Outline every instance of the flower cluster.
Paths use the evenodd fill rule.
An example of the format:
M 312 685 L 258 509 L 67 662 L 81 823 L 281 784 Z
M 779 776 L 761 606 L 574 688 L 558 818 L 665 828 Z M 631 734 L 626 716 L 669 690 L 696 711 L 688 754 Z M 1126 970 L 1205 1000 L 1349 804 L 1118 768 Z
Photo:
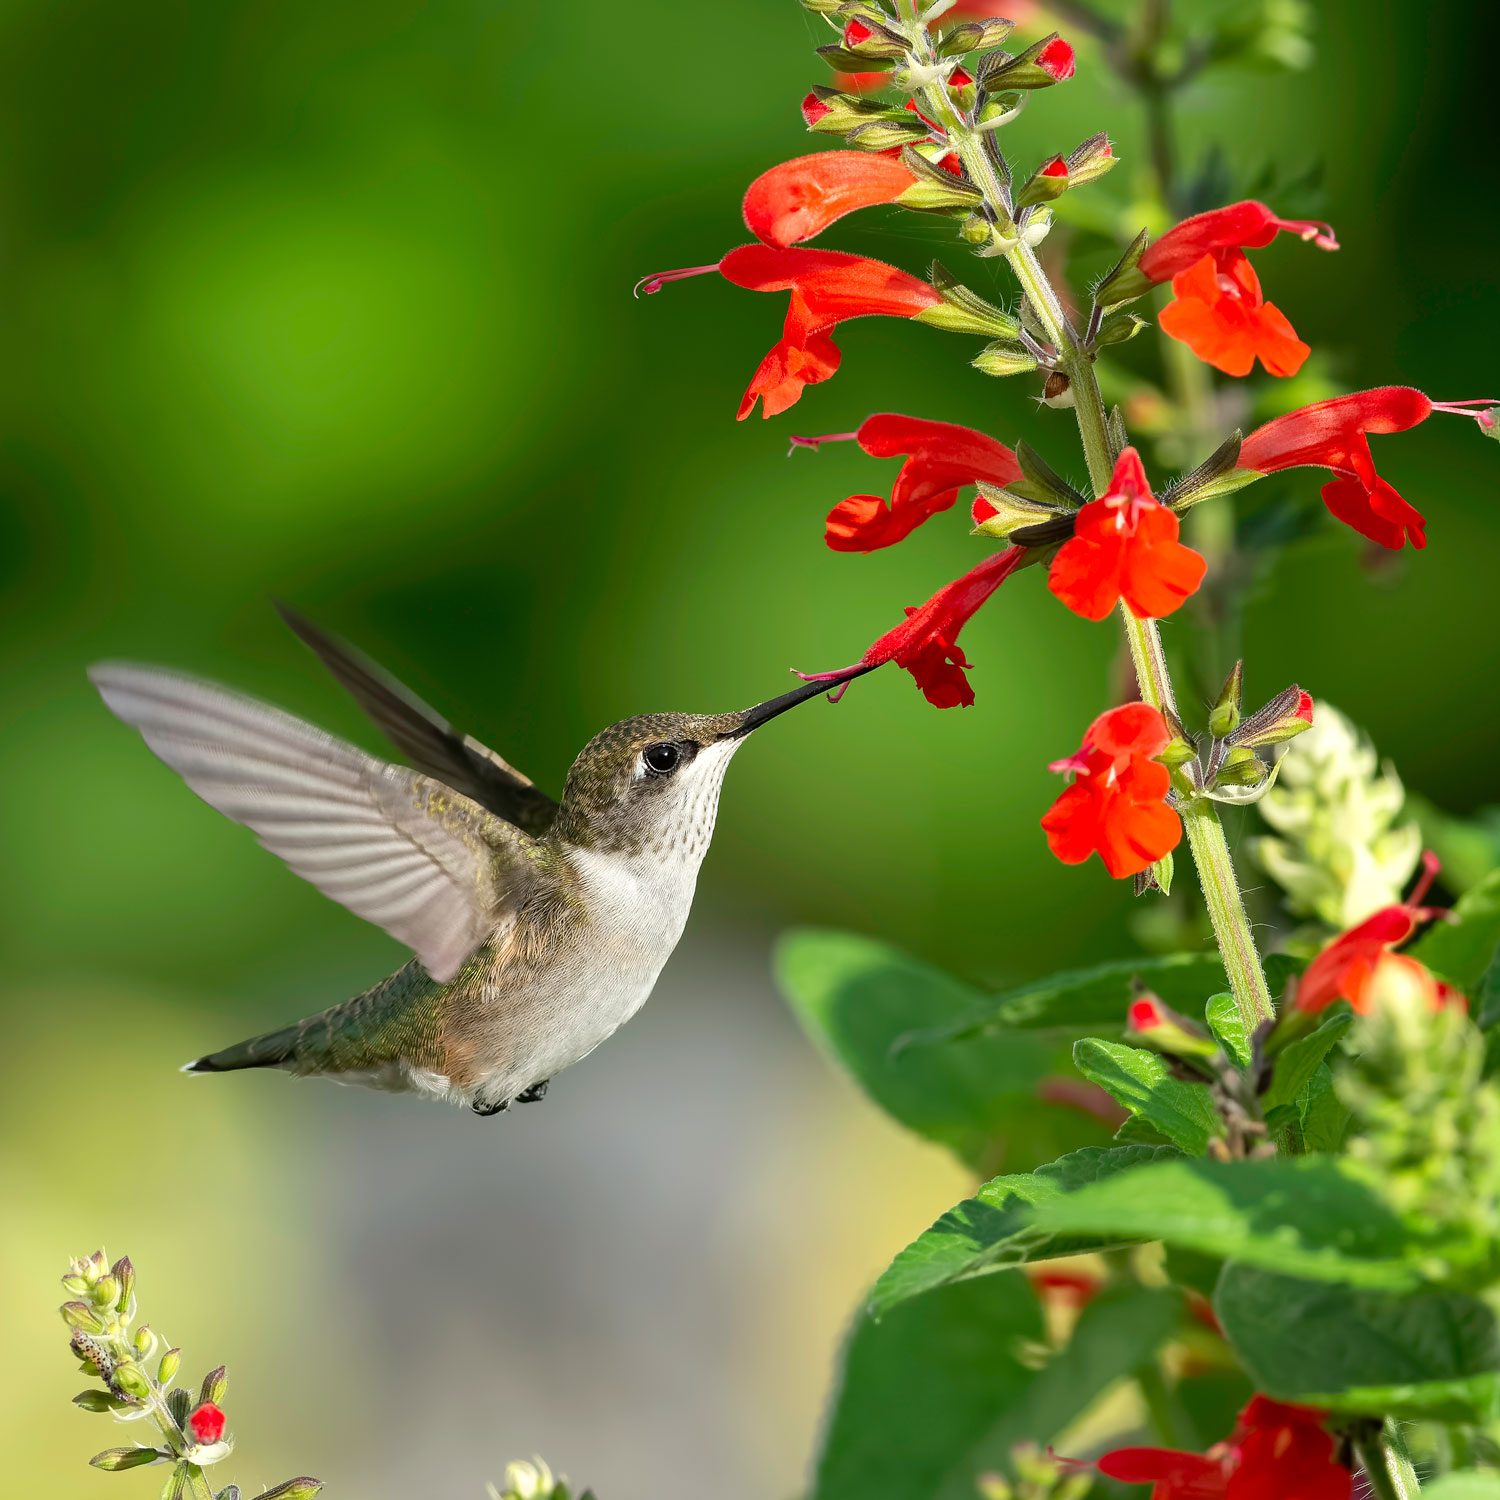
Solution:
M 175 1383 L 181 1368 L 181 1351 L 166 1347 L 147 1324 L 131 1329 L 136 1316 L 135 1269 L 127 1256 L 110 1265 L 102 1251 L 72 1261 L 62 1283 L 69 1297 L 60 1310 L 71 1332 L 71 1348 L 83 1371 L 100 1383 L 74 1397 L 74 1404 L 88 1412 L 113 1415 L 118 1422 L 147 1422 L 157 1429 L 152 1442 L 105 1449 L 89 1461 L 94 1467 L 114 1473 L 151 1465 L 172 1466 L 164 1493 L 174 1496 L 211 1494 L 203 1473 L 230 1454 L 233 1448 L 222 1403 L 227 1389 L 227 1373 L 222 1366 L 205 1375 L 196 1398 Z M 322 1488 L 320 1481 L 302 1475 L 262 1492 L 259 1500 L 311 1500 Z M 231 1484 L 219 1494 L 238 1497 L 239 1490 Z

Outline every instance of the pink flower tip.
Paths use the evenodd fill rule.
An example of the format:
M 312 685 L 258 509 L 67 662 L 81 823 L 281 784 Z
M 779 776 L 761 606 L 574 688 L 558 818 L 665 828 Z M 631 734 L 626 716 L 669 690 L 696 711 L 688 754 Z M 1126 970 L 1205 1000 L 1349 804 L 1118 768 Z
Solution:
M 1057 37 L 1046 46 L 1037 56 L 1037 64 L 1059 82 L 1072 77 L 1076 67 L 1076 56 L 1073 48 L 1063 37 Z
M 187 1424 L 195 1443 L 202 1445 L 217 1443 L 222 1439 L 226 1425 L 226 1417 L 221 1408 L 213 1402 L 204 1402 L 197 1407 L 188 1415 Z

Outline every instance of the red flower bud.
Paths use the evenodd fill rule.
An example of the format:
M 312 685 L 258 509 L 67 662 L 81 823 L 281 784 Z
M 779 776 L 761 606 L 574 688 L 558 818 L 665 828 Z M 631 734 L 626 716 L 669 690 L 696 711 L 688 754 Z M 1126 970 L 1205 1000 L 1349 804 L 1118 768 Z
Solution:
M 1075 49 L 1059 35 L 1047 43 L 1036 56 L 1035 62 L 1057 81 L 1065 81 L 1073 76 L 1076 66 Z
M 1053 158 L 1040 169 L 1040 175 L 1048 177 L 1066 179 L 1069 174 L 1068 164 L 1063 156 L 1059 155 Z
M 831 113 L 830 106 L 818 97 L 815 93 L 809 92 L 803 99 L 800 107 L 802 115 L 807 126 L 811 128 L 819 121 Z
M 1055 555 L 1049 573 L 1049 589 L 1073 611 L 1087 619 L 1102 620 L 1122 598 L 1138 618 L 1157 618 L 1172 613 L 1197 589 L 1207 568 L 1202 556 L 1179 542 L 1179 517 L 1153 497 L 1136 449 L 1122 451 L 1106 494 L 1078 511 L 1075 534 Z
M 221 1408 L 213 1402 L 206 1402 L 193 1409 L 187 1420 L 188 1429 L 195 1443 L 202 1445 L 217 1443 L 222 1439 L 226 1425 L 226 1417 Z

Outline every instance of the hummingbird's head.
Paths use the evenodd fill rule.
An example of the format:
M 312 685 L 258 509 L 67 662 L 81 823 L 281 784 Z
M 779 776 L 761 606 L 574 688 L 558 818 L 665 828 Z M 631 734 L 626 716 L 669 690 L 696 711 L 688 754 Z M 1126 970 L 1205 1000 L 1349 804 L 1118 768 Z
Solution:
M 601 732 L 582 749 L 569 773 L 556 829 L 566 842 L 607 851 L 701 860 L 714 830 L 720 787 L 729 761 L 753 731 L 788 709 L 828 691 L 826 682 L 812 682 L 744 711 L 719 715 L 653 714 L 626 719 Z

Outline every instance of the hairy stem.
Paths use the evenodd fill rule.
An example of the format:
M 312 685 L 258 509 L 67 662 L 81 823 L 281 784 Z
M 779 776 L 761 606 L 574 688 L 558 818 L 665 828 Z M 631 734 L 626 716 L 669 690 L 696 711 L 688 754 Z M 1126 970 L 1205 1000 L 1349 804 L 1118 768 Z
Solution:
M 1410 1460 L 1404 1452 L 1404 1447 L 1387 1425 L 1370 1437 L 1355 1441 L 1355 1450 L 1367 1480 L 1373 1500 L 1412 1500 L 1420 1494 L 1420 1484 Z
M 1182 809 L 1184 825 L 1232 992 L 1248 1034 L 1275 1014 L 1217 808 L 1209 799 L 1195 798 Z M 1058 353 L 1059 365 L 1070 380 L 1080 434 L 1095 496 L 1106 492 L 1113 466 L 1105 409 L 1090 353 L 1083 346 L 1057 293 L 1031 246 L 1012 238 L 1013 230 L 1000 244 L 1032 311 Z M 940 121 L 971 182 L 979 189 L 992 222 L 1009 232 L 1013 223 L 1011 199 L 984 140 L 955 106 L 942 79 L 931 72 L 936 61 L 928 34 L 921 26 L 907 26 L 913 62 L 934 78 L 919 89 L 932 119 Z M 1122 602 L 1121 609 L 1142 700 L 1176 717 L 1175 693 L 1156 621 L 1137 619 Z

